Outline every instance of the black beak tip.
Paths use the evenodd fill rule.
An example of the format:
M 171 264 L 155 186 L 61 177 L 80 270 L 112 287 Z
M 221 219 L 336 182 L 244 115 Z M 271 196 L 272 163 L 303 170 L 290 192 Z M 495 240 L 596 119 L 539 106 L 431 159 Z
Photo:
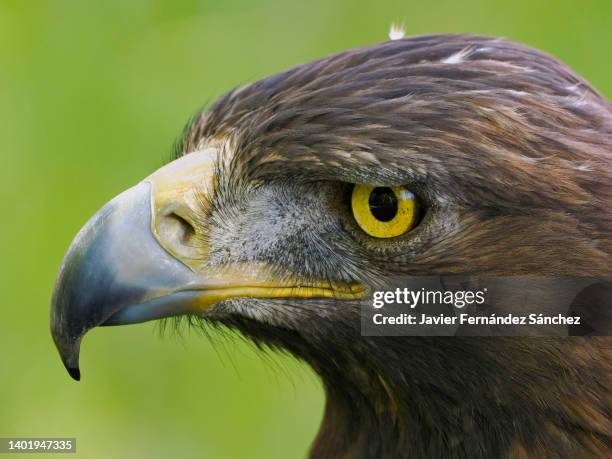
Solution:
M 82 339 L 82 335 L 71 338 L 66 337 L 67 334 L 62 333 L 62 327 L 52 326 L 52 336 L 64 366 L 69 374 L 75 381 L 79 381 L 81 376 L 79 365 L 80 344 Z M 56 321 L 51 323 L 56 326 Z
M 70 376 L 76 381 L 80 381 L 81 376 L 80 373 L 80 369 L 77 367 L 69 367 L 67 366 L 66 368 Z

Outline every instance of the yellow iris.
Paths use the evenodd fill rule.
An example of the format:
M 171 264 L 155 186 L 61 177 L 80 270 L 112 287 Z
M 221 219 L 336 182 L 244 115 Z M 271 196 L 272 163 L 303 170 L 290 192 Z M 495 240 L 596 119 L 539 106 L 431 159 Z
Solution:
M 353 190 L 351 201 L 353 215 L 361 229 L 371 236 L 378 238 L 390 238 L 402 235 L 413 228 L 417 221 L 417 211 L 416 198 L 414 194 L 402 186 L 390 187 L 381 187 L 356 184 Z

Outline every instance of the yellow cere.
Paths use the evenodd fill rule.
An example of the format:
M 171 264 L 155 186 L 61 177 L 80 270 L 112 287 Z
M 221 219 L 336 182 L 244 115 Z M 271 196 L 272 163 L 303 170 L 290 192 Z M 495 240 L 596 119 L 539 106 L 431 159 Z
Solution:
M 417 218 L 417 212 L 416 199 L 414 194 L 402 186 L 390 187 L 381 187 L 369 185 L 357 185 L 353 189 L 351 201 L 353 215 L 360 228 L 369 235 L 376 238 L 391 238 L 399 236 L 409 231 L 415 226 Z

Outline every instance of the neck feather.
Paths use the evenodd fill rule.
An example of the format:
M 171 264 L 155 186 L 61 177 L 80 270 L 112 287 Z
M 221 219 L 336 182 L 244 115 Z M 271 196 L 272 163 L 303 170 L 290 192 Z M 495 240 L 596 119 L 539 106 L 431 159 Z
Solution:
M 490 457 L 513 458 L 536 457 L 605 457 L 611 440 L 612 422 L 609 417 L 612 351 L 612 339 L 607 337 L 567 337 L 559 338 L 511 337 L 361 337 L 359 320 L 325 321 L 319 328 L 294 330 L 270 326 L 235 316 L 225 324 L 237 329 L 263 347 L 284 349 L 310 364 L 322 379 L 326 392 L 326 405 L 322 423 L 310 453 L 311 458 L 349 458 L 462 457 L 479 458 Z
M 364 345 L 355 357 L 335 355 L 334 362 L 312 363 L 324 381 L 327 398 L 323 422 L 311 450 L 312 458 L 491 457 L 578 457 L 603 454 L 612 431 L 607 411 L 609 403 L 607 386 L 610 382 L 609 362 L 611 341 L 606 338 L 568 338 L 554 339 L 532 338 L 364 338 L 359 341 Z

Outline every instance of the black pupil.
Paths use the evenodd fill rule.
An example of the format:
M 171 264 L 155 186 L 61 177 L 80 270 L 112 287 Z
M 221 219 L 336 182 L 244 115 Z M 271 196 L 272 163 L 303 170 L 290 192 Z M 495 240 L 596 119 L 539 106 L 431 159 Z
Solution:
M 384 222 L 390 221 L 397 215 L 398 209 L 398 201 L 392 189 L 388 187 L 376 187 L 371 193 L 369 197 L 369 205 L 372 215 L 378 220 Z

